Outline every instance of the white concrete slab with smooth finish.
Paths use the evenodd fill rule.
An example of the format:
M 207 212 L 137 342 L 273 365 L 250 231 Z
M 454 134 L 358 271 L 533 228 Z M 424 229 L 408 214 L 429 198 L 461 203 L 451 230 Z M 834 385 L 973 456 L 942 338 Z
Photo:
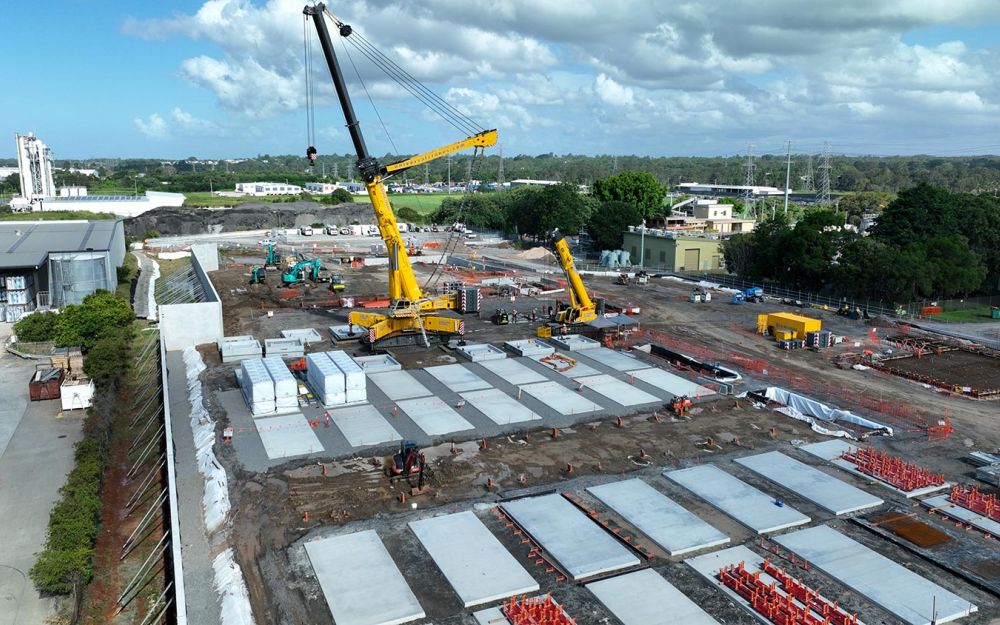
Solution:
M 803 451 L 818 458 L 825 460 L 838 467 L 869 481 L 875 482 L 888 489 L 909 498 L 918 497 L 948 489 L 952 486 L 953 482 L 945 482 L 940 485 L 930 486 L 907 491 L 900 489 L 885 481 L 860 471 L 856 464 L 841 457 L 844 452 L 857 447 L 857 445 L 852 445 L 841 439 L 835 439 L 809 444 L 798 447 Z
M 463 392 L 460 396 L 498 425 L 504 425 L 542 419 L 541 417 L 509 395 L 493 387 L 493 389 Z
M 519 385 L 546 381 L 548 378 L 527 366 L 519 359 L 508 358 L 501 360 L 486 361 L 478 363 L 484 368 L 514 385 Z
M 368 404 L 329 410 L 333 422 L 353 447 L 359 447 L 379 444 L 381 443 L 402 440 L 401 436 L 386 420 L 374 406 Z
M 621 372 L 635 371 L 641 369 L 650 368 L 652 365 L 629 354 L 603 347 L 587 350 L 582 354 L 585 358 L 589 358 L 597 361 L 606 366 Z
M 672 556 L 676 556 L 698 550 L 730 543 L 730 538 L 678 504 L 642 480 L 634 478 L 587 488 L 590 493 L 609 507 Z
M 771 625 L 771 621 L 756 611 L 749 602 L 733 590 L 718 580 L 717 574 L 723 567 L 742 563 L 747 571 L 760 574 L 760 580 L 766 584 L 775 583 L 775 589 L 782 596 L 788 595 L 776 580 L 762 571 L 763 558 L 745 546 L 741 545 L 688 559 L 684 562 L 700 574 L 710 583 L 720 589 L 737 603 L 741 605 L 760 621 L 767 625 Z M 830 601 L 837 601 L 837 597 L 829 595 L 831 589 L 821 590 L 820 595 Z M 814 617 L 818 617 L 816 622 L 822 622 L 823 618 L 819 613 L 813 612 Z M 865 625 L 859 619 L 858 625 Z
M 336 625 L 396 625 L 426 617 L 425 613 L 380 539 L 373 529 L 360 532 L 305 542 L 306 551 Z
M 940 624 L 952 621 L 977 611 L 977 607 L 970 602 L 827 526 L 817 526 L 776 537 L 774 541 L 809 561 L 810 566 L 820 570 L 911 625 L 929 625 L 932 621 L 932 606 L 936 611 L 936 623 Z
M 659 368 L 650 368 L 635 371 L 631 373 L 638 379 L 675 396 L 686 396 L 694 398 L 715 394 L 713 390 Z
M 760 534 L 776 531 L 808 523 L 810 518 L 786 504 L 778 506 L 774 498 L 749 485 L 712 464 L 705 464 L 685 469 L 663 472 L 664 476 L 677 483 L 746 526 Z
M 556 382 L 549 381 L 541 383 L 526 385 L 519 387 L 526 393 L 537 399 L 559 413 L 565 415 L 588 413 L 596 414 L 604 408 L 584 397 L 579 393 L 567 388 Z
M 322 452 L 324 448 L 314 432 L 309 421 L 300 413 L 289 415 L 255 419 L 254 424 L 260 436 L 269 459 L 277 459 L 300 455 Z
M 435 397 L 410 399 L 397 402 L 399 408 L 429 436 L 437 436 L 454 432 L 474 429 L 474 426 L 458 414 L 450 405 Z
M 394 401 L 419 397 L 432 396 L 431 392 L 419 382 L 407 371 L 385 371 L 383 372 L 367 374 L 368 379 L 374 383 L 388 398 Z
M 941 495 L 924 499 L 920 503 L 929 508 L 974 527 L 995 537 L 1000 538 L 1000 523 L 962 506 L 951 502 L 948 495 Z
M 645 569 L 590 583 L 585 585 L 615 616 L 624 625 L 718 625 L 718 622 L 653 569 Z
M 614 402 L 624 406 L 632 406 L 655 403 L 663 403 L 660 399 L 626 382 L 606 374 L 575 378 L 575 382 L 591 389 Z
M 425 368 L 425 371 L 437 379 L 452 391 L 457 392 L 490 388 L 492 386 L 463 365 L 461 364 L 449 364 Z
M 638 565 L 639 559 L 601 528 L 574 505 L 557 493 L 502 503 L 501 508 L 506 512 L 575 580 Z
M 736 459 L 737 463 L 748 468 L 758 474 L 836 515 L 842 515 L 882 505 L 883 500 L 813 467 L 776 451 L 765 453 Z
M 467 607 L 539 590 L 539 585 L 486 527 L 472 511 L 466 511 L 410 522 L 409 526 Z

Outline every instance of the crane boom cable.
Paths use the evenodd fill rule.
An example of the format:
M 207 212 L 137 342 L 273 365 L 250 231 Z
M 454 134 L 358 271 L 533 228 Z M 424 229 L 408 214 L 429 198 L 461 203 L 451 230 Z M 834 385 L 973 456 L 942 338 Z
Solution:
M 308 32 L 308 16 L 303 15 L 303 52 L 304 70 L 305 74 L 304 79 L 306 90 L 306 119 L 307 145 L 315 145 L 315 129 L 314 106 L 314 99 L 312 77 L 312 59 L 309 33 Z
M 384 55 L 380 56 L 351 37 L 347 37 L 348 41 L 363 55 L 371 62 L 380 69 L 395 82 L 460 132 L 469 135 L 479 132 L 478 127 L 467 122 L 451 113 L 435 101 L 426 96 L 414 85 L 399 75 L 393 67 L 386 64 Z
M 346 45 L 344 45 L 344 50 L 351 64 L 354 69 L 358 79 L 361 84 L 388 141 L 393 149 L 394 153 L 398 153 L 398 149 L 395 144 L 381 115 L 368 89 Z M 342 43 L 343 46 L 343 38 Z
M 350 36 L 345 37 L 374 64 L 391 78 L 415 97 L 447 121 L 451 121 L 453 125 L 458 124 L 463 127 L 462 132 L 471 135 L 481 132 L 486 129 L 445 100 L 400 66 L 359 33 L 352 30 Z M 339 27 L 344 24 L 327 10 L 323 14 L 327 16 Z

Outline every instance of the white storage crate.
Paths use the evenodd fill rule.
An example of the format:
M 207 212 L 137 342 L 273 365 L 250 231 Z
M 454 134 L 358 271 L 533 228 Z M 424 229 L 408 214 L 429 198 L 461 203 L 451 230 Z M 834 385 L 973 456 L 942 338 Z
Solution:
M 241 361 L 241 386 L 245 398 L 254 416 L 271 415 L 275 413 L 275 398 L 274 383 L 261 358 Z
M 325 353 L 314 353 L 306 356 L 307 362 L 307 382 L 320 401 L 326 406 L 331 406 L 346 403 L 344 374 Z
M 267 357 L 262 360 L 271 377 L 274 385 L 275 407 L 277 412 L 289 412 L 298 410 L 298 385 L 293 375 L 280 357 Z
M 366 389 L 366 378 L 363 368 L 355 362 L 346 352 L 340 351 L 331 351 L 326 353 L 330 358 L 344 374 L 345 378 L 345 388 L 348 390 L 362 390 Z

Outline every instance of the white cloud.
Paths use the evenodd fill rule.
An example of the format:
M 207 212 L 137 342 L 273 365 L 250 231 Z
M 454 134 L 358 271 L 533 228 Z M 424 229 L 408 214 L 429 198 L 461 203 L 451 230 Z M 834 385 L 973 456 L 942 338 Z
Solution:
M 170 135 L 167 123 L 162 116 L 156 113 L 151 113 L 146 119 L 136 118 L 132 121 L 136 127 L 141 133 L 149 138 L 157 140 L 163 140 L 168 139 Z
M 600 100 L 608 104 L 615 106 L 630 106 L 634 104 L 635 100 L 634 94 L 631 88 L 623 86 L 603 73 L 597 76 L 594 85 L 594 90 Z
M 207 120 L 198 118 L 176 106 L 171 112 L 171 117 L 176 127 L 185 132 L 193 134 L 206 135 L 213 135 L 220 134 L 222 130 L 219 126 L 212 122 Z

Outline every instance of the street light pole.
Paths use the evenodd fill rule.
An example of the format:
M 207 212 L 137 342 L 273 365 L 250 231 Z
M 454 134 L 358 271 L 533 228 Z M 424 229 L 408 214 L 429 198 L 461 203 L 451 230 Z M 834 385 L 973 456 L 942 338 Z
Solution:
M 646 230 L 645 219 L 642 225 L 641 233 L 640 254 L 640 269 L 644 269 L 644 253 L 645 249 L 644 242 L 644 238 Z

